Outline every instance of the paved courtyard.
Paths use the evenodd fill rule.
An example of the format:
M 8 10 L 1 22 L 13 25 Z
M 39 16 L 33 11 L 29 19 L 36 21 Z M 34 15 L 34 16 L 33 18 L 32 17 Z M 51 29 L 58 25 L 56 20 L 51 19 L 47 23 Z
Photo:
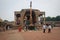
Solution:
M 42 30 L 38 31 L 29 31 L 23 32 L 25 31 L 19 32 L 17 31 L 19 30 L 11 30 L 3 32 L 0 32 L 0 40 L 60 40 L 60 27 L 57 27 L 53 28 L 51 33 L 48 33 L 46 29 L 46 33 L 43 33 Z

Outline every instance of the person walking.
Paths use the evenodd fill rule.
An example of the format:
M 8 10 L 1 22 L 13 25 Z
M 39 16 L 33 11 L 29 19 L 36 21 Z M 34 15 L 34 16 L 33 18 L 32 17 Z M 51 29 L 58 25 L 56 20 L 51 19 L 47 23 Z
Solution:
M 44 23 L 43 28 L 43 33 L 45 33 L 46 29 L 46 25 Z
M 48 33 L 52 32 L 51 31 L 51 24 L 49 24 L 48 27 Z

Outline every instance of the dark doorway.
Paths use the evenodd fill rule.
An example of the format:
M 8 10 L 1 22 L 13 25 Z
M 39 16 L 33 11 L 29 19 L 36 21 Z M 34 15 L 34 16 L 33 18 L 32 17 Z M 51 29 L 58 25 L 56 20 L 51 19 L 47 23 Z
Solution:
M 18 17 L 22 17 L 21 16 L 20 14 L 16 14 L 17 19 Z
M 34 11 L 32 11 L 32 21 L 34 25 L 36 22 L 36 15 Z
M 6 25 L 6 30 L 9 30 L 10 29 L 10 25 Z

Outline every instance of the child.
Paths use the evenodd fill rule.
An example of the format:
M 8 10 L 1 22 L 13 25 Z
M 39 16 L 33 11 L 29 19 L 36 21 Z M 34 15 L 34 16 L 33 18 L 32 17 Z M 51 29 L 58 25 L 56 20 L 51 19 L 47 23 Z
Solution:
M 22 29 L 22 28 L 20 25 L 18 29 L 19 31 L 20 33 Z

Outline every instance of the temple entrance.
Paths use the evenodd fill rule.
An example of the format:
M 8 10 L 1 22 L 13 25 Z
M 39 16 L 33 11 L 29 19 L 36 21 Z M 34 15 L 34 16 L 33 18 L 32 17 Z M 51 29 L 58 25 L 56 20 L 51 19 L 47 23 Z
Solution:
M 28 25 L 27 29 L 28 28 L 30 30 L 34 30 L 35 29 L 36 17 L 35 13 L 36 12 L 32 11 L 32 24 L 35 26 L 29 26 L 30 24 L 30 10 L 29 10 L 25 12 L 24 18 L 25 20 L 24 21 L 25 25 Z M 26 17 L 26 18 L 25 19 L 25 17 Z

